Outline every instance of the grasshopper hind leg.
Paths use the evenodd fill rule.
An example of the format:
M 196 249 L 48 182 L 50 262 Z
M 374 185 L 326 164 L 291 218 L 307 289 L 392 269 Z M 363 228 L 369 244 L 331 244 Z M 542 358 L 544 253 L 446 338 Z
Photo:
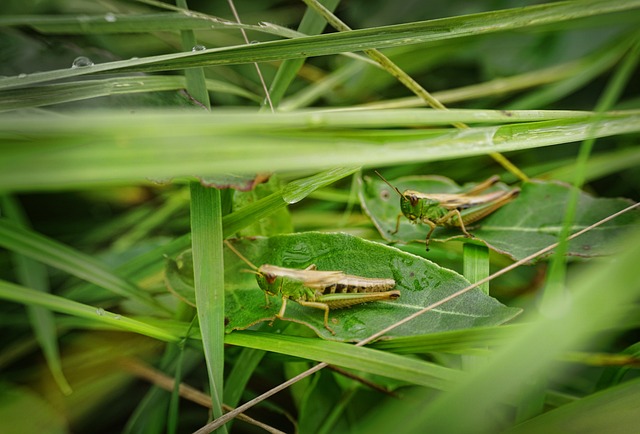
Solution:
M 473 238 L 473 234 L 472 236 L 467 230 L 464 223 L 461 213 L 459 209 L 452 210 L 452 212 L 457 216 L 459 224 L 459 227 L 464 234 L 467 238 Z
M 324 327 L 333 335 L 337 334 L 328 326 L 329 311 L 330 311 L 329 307 L 326 303 L 306 301 L 302 300 L 297 300 L 297 302 L 303 306 L 315 308 L 324 310 Z

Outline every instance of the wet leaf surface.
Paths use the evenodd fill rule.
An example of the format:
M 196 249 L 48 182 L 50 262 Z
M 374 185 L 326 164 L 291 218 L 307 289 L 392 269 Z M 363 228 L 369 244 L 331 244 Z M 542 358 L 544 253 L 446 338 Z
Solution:
M 323 327 L 323 311 L 288 302 L 284 320 L 299 322 L 311 328 L 322 338 L 344 341 L 358 341 L 439 300 L 469 285 L 462 276 L 424 259 L 378 243 L 369 242 L 347 234 L 331 234 L 310 232 L 270 237 L 233 240 L 232 245 L 257 266 L 268 264 L 300 269 L 315 263 L 319 270 L 337 270 L 362 277 L 393 278 L 401 295 L 397 300 L 362 304 L 350 308 L 330 310 L 329 325 L 336 333 L 335 337 Z M 501 324 L 517 315 L 521 309 L 506 307 L 496 300 L 475 289 L 392 331 L 386 336 L 406 336 L 473 327 Z M 267 306 L 264 292 L 259 289 L 254 274 L 245 272 L 249 267 L 226 248 L 225 258 L 227 294 L 226 301 L 227 331 L 247 328 L 262 321 L 272 321 L 281 307 L 281 299 L 272 295 Z

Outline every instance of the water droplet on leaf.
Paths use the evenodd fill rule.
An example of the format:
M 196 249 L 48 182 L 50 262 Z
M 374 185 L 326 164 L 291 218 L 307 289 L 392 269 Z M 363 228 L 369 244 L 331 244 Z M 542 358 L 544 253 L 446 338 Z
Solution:
M 112 13 L 111 14 L 110 12 L 105 14 L 104 19 L 108 22 L 115 22 L 117 21 L 117 17 Z
M 192 52 L 201 51 L 206 50 L 206 47 L 203 45 L 196 45 L 192 48 Z
M 75 59 L 72 64 L 72 68 L 78 68 L 92 66 L 94 65 L 93 61 L 87 57 L 84 56 L 80 56 Z
M 99 308 L 96 310 L 96 314 L 99 316 L 104 316 L 105 314 L 105 310 L 103 308 Z

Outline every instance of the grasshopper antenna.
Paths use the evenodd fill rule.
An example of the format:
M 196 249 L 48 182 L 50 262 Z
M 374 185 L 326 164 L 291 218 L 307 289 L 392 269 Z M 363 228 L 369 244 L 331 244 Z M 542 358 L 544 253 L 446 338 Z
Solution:
M 406 199 L 406 198 L 402 192 L 396 187 L 394 186 L 388 181 L 376 170 L 374 170 L 377 176 L 381 178 L 383 182 L 384 182 L 395 191 L 403 198 Z
M 250 266 L 253 271 L 250 272 L 254 272 L 257 274 L 261 274 L 258 272 L 258 268 L 245 257 L 235 248 L 234 248 L 228 240 L 224 240 L 224 242 L 228 248 L 232 251 L 244 262 L 249 266 Z

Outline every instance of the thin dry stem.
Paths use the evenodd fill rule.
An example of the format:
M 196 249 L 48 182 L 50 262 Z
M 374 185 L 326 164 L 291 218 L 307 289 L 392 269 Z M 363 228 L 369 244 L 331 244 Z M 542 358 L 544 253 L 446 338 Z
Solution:
M 139 360 L 129 358 L 120 360 L 120 364 L 125 370 L 138 377 L 144 379 L 157 386 L 170 392 L 174 389 L 175 381 L 176 380 L 155 369 Z M 179 383 L 178 394 L 183 398 L 202 406 L 206 408 L 212 408 L 212 404 L 210 396 L 184 383 Z M 284 434 L 282 431 L 242 414 L 237 416 L 240 420 L 259 427 L 271 433 L 278 434 Z M 228 411 L 233 410 L 233 407 L 223 404 L 223 410 Z
M 271 99 L 269 91 L 259 66 L 258 63 L 254 63 L 258 76 L 262 86 L 265 93 L 265 97 L 268 103 L 272 113 L 275 112 Z M 237 11 L 233 0 L 228 0 L 229 5 L 232 12 L 238 24 L 242 24 L 239 15 Z M 245 30 L 241 28 L 240 30 L 242 34 L 246 44 L 251 44 L 246 34 Z

